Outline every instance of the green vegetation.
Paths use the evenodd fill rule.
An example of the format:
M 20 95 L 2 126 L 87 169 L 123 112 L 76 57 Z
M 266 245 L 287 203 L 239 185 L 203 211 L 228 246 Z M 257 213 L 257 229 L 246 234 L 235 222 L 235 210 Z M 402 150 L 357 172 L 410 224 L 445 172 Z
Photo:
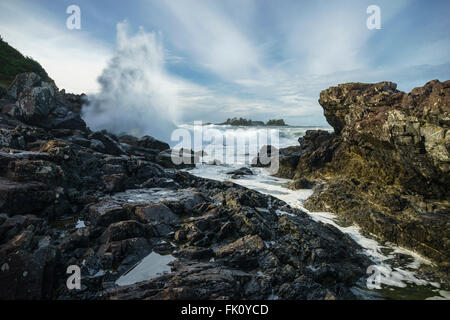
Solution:
M 25 72 L 34 72 L 40 76 L 44 81 L 52 81 L 49 77 L 47 73 L 41 65 L 30 57 L 25 57 L 18 51 L 12 47 L 0 37 L 0 85 L 7 87 L 11 84 L 17 74 Z
M 269 126 L 286 126 L 286 125 L 283 119 L 279 119 L 275 120 L 275 119 L 273 120 L 269 120 L 266 125 Z
M 226 122 L 221 123 L 218 125 L 223 125 L 244 126 L 286 126 L 286 125 L 283 119 L 273 120 L 269 120 L 265 125 L 263 121 L 254 121 L 249 119 L 248 121 L 247 119 L 240 117 L 242 118 L 228 118 Z

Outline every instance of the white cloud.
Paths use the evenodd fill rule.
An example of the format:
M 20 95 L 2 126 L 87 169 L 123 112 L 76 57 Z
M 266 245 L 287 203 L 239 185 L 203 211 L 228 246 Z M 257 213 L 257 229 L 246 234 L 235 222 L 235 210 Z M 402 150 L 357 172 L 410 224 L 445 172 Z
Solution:
M 432 78 L 448 77 L 448 39 L 417 39 L 413 36 L 405 40 L 395 27 L 398 17 L 414 19 L 401 14 L 411 1 L 407 0 L 389 1 L 379 0 L 382 17 L 382 30 L 372 32 L 366 28 L 366 9 L 371 1 L 307 2 L 300 1 L 262 2 L 258 0 L 234 1 L 230 0 L 208 1 L 188 0 L 176 1 L 142 0 L 142 6 L 132 6 L 124 15 L 132 15 L 138 8 L 145 21 L 130 20 L 131 27 L 142 24 L 160 38 L 163 61 L 157 74 L 162 75 L 154 86 L 172 94 L 173 121 L 198 120 L 220 121 L 231 116 L 245 116 L 262 120 L 272 118 L 289 117 L 293 123 L 326 123 L 317 101 L 320 91 L 338 83 L 353 81 L 371 82 L 389 80 L 398 82 L 401 89 L 408 90 L 414 85 L 421 85 Z M 22 51 L 40 61 L 59 85 L 73 91 L 97 90 L 96 76 L 100 74 L 113 51 L 84 32 L 72 32 L 48 20 L 33 19 L 34 8 L 21 13 L 10 1 L 9 5 L 1 4 L 0 25 L 5 38 Z M 398 39 L 414 45 L 408 48 L 422 48 L 419 50 L 410 50 L 395 46 Z M 141 62 L 132 59 L 126 63 L 137 64 Z M 9 13 L 5 13 L 4 7 L 9 7 Z M 118 41 L 130 45 L 129 41 Z
M 97 91 L 99 87 L 97 78 L 105 67 L 111 52 L 109 48 L 96 39 L 92 39 L 84 30 L 68 30 L 64 23 L 58 23 L 50 19 L 51 15 L 43 9 L 32 4 L 19 1 L 1 1 L 0 6 L 0 27 L 2 38 L 23 54 L 31 57 L 39 62 L 60 88 L 65 88 L 67 92 L 82 93 L 88 93 Z M 64 12 L 60 13 L 64 17 L 69 16 Z

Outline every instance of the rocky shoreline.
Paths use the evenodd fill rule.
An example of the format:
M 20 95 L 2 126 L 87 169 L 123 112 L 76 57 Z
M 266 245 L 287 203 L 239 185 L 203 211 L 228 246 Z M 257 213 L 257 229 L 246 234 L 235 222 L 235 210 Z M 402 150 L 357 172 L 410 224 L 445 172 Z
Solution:
M 265 299 L 276 297 L 282 299 L 351 299 L 356 298 L 350 289 L 364 276 L 371 262 L 352 239 L 331 226 L 313 221 L 301 210 L 292 208 L 282 201 L 228 182 L 223 183 L 196 177 L 179 169 L 171 162 L 169 145 L 150 137 L 116 136 L 105 131 L 92 132 L 79 115 L 85 97 L 66 93 L 32 73 L 19 74 L 9 88 L 0 88 L 0 299 Z M 119 286 L 114 282 L 151 253 L 174 256 L 170 272 L 131 285 Z M 66 284 L 68 266 L 81 267 L 81 288 L 69 290 Z
M 366 231 L 379 237 L 415 251 L 434 261 L 447 275 L 450 269 L 450 241 L 449 237 L 450 215 L 450 157 L 450 82 L 434 80 L 407 93 L 399 91 L 395 83 L 385 82 L 373 84 L 347 83 L 321 91 L 319 103 L 323 106 L 325 116 L 334 129 L 334 133 L 317 130 L 308 131 L 299 141 L 300 145 L 280 150 L 280 166 L 279 177 L 294 179 L 291 189 L 314 188 L 314 194 L 306 201 L 305 206 L 309 211 L 330 211 L 339 215 L 342 219 L 356 223 Z

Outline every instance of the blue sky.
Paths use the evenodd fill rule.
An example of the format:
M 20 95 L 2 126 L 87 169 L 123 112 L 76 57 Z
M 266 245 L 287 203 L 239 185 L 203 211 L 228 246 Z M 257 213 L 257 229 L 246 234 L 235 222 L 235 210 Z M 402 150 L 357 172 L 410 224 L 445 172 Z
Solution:
M 125 48 L 133 61 L 133 52 L 141 38 L 149 53 L 149 60 L 154 59 L 152 48 L 160 48 L 163 54 L 157 56 L 158 66 L 152 66 L 148 61 L 134 68 L 156 68 L 163 79 L 162 90 L 171 99 L 161 99 L 177 116 L 177 122 L 199 120 L 217 122 L 233 116 L 248 117 L 257 120 L 284 118 L 289 124 L 318 125 L 326 124 L 322 110 L 317 101 L 321 90 L 336 84 L 350 81 L 373 82 L 387 80 L 396 82 L 401 90 L 408 91 L 433 79 L 450 80 L 450 1 L 398 0 L 393 1 L 361 0 L 348 1 L 314 0 L 307 1 L 291 0 L 272 1 L 266 0 L 182 0 L 77 1 L 31 0 L 1 0 L 0 5 L 0 34 L 9 43 L 40 62 L 54 79 L 59 87 L 69 91 L 94 93 L 103 90 L 97 80 L 112 59 L 117 56 L 117 46 Z M 81 30 L 66 29 L 66 8 L 73 3 L 81 8 Z M 370 30 L 366 27 L 367 7 L 374 4 L 381 8 L 381 30 Z M 118 41 L 118 28 L 124 28 L 126 36 Z M 151 41 L 139 34 L 151 35 Z

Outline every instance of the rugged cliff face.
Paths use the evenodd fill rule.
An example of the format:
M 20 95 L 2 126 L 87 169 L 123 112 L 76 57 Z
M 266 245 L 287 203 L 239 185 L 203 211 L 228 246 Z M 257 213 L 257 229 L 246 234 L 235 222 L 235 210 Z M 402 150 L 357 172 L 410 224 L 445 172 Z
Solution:
M 395 83 L 385 82 L 374 84 L 351 83 L 338 85 L 321 92 L 319 102 L 322 106 L 328 122 L 333 126 L 335 133 L 331 134 L 323 131 L 311 131 L 299 140 L 301 146 L 281 151 L 280 176 L 294 179 L 293 188 L 303 188 L 315 184 L 315 194 L 304 203 L 307 209 L 332 211 L 385 239 L 416 250 L 448 268 L 450 261 L 450 241 L 449 237 L 450 215 L 450 157 L 450 81 L 442 82 L 434 80 L 422 87 L 416 88 L 409 93 L 398 91 Z

